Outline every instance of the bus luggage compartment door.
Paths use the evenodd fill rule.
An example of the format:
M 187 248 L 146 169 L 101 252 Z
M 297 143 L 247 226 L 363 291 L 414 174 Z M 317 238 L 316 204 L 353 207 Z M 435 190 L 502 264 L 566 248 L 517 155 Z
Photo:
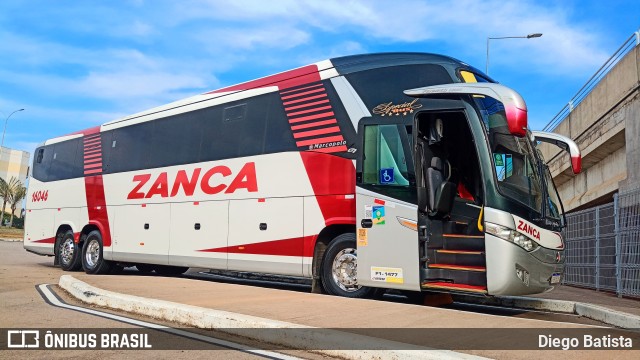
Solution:
M 420 291 L 419 261 L 419 249 L 416 219 L 417 209 L 415 205 L 406 204 L 356 186 L 356 197 L 358 276 L 358 285 L 382 288 L 411 290 Z

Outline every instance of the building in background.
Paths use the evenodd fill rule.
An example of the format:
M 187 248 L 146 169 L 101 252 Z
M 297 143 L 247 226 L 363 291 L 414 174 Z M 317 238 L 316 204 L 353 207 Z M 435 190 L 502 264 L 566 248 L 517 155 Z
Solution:
M 8 182 L 12 176 L 17 178 L 25 187 L 30 164 L 30 154 L 29 152 L 2 147 L 0 150 L 0 177 Z M 17 207 L 14 215 L 19 217 L 22 212 L 22 206 L 23 202 L 21 201 Z M 10 204 L 6 204 L 5 212 L 11 212 Z

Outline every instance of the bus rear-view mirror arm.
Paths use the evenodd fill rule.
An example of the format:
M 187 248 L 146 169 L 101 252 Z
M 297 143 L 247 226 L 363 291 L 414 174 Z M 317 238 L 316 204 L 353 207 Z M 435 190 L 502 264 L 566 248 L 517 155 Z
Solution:
M 404 92 L 406 95 L 414 97 L 441 97 L 465 95 L 480 95 L 492 98 L 502 103 L 506 112 L 507 123 L 510 133 L 515 136 L 522 137 L 526 136 L 527 122 L 527 107 L 522 97 L 515 91 L 505 86 L 494 83 L 453 83 L 406 90 Z
M 581 153 L 579 148 L 575 142 L 571 139 L 565 136 L 554 133 L 538 131 L 532 131 L 532 135 L 535 141 L 546 142 L 555 145 L 568 152 L 571 158 L 571 163 L 572 169 L 574 174 L 579 174 L 581 171 Z

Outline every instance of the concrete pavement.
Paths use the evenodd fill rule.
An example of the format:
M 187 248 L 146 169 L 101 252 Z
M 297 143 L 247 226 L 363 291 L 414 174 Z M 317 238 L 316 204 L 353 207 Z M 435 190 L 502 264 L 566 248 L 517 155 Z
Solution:
M 181 278 L 170 278 L 154 276 L 93 276 L 75 272 L 74 277 L 81 281 L 110 292 L 173 303 L 169 307 L 179 309 L 183 306 L 213 310 L 287 323 L 298 326 L 351 331 L 355 329 L 485 329 L 489 328 L 528 329 L 576 329 L 593 328 L 586 325 L 497 316 L 405 304 L 362 299 L 348 299 L 324 295 Z M 553 351 L 455 350 L 471 355 L 503 359 L 547 357 L 553 355 Z M 562 357 L 580 359 L 615 355 L 616 358 L 636 358 L 640 356 L 640 351 L 619 350 L 615 351 L 580 351 L 562 352 Z M 391 331 L 384 336 L 385 341 L 420 344 L 420 338 L 412 338 L 405 333 Z M 188 326 L 198 326 L 198 320 L 189 315 L 171 318 Z M 88 291 L 75 291 L 85 295 L 83 300 L 101 297 L 90 294 L 100 290 L 93 289 Z M 144 300 L 139 305 L 129 306 L 128 311 L 144 314 L 140 309 L 146 306 Z M 155 309 L 150 315 L 157 316 L 171 312 Z M 501 341 L 508 343 L 513 335 L 506 333 Z M 65 279 L 65 287 L 69 288 L 70 279 Z M 223 315 L 222 320 L 227 321 L 231 315 Z M 467 341 L 462 333 L 459 341 Z M 97 304 L 104 306 L 105 302 Z

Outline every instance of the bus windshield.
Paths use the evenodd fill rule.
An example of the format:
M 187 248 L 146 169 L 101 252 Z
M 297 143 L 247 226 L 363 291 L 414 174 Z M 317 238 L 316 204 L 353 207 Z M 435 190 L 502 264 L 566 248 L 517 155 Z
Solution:
M 532 144 L 527 137 L 520 138 L 511 134 L 507 124 L 505 111 L 502 103 L 488 97 L 473 97 L 479 106 L 489 141 L 495 174 L 498 181 L 498 189 L 504 195 L 524 204 L 541 214 L 544 194 L 543 177 L 538 166 L 538 161 Z

